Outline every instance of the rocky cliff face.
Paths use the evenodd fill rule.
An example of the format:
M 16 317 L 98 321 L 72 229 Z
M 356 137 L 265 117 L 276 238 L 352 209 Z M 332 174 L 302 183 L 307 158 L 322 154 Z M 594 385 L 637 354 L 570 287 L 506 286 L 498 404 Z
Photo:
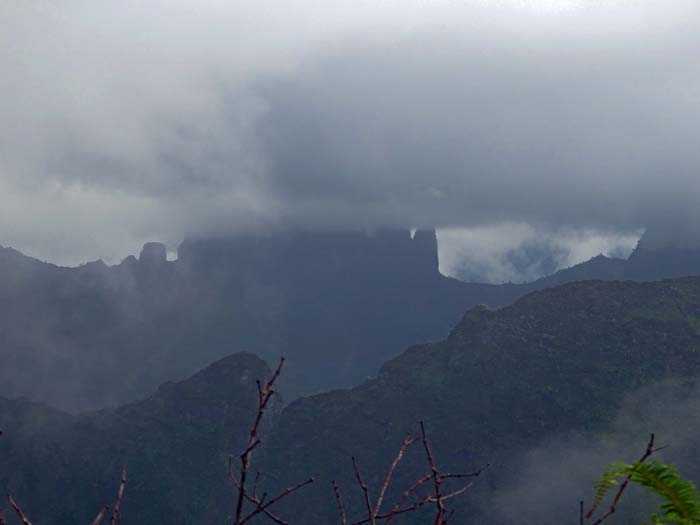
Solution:
M 101 407 L 138 398 L 163 381 L 184 376 L 234 350 L 249 350 L 270 358 L 284 354 L 290 359 L 287 387 L 296 393 L 350 385 L 376 372 L 381 362 L 412 342 L 442 337 L 474 299 L 472 287 L 440 275 L 437 266 L 437 246 L 434 232 L 417 232 L 413 239 L 408 231 L 275 234 L 265 237 L 188 240 L 180 247 L 178 261 L 167 261 L 165 246 L 154 242 L 145 245 L 138 259 L 133 256 L 110 268 L 99 261 L 76 268 L 62 268 L 36 261 L 6 248 L 0 254 L 0 305 L 5 313 L 0 319 L 0 357 L 7 365 L 0 368 L 0 395 L 24 395 L 71 410 Z
M 492 285 L 459 282 L 439 274 L 435 232 L 379 231 L 375 232 L 303 232 L 221 239 L 193 239 L 182 243 L 177 261 L 168 261 L 163 244 L 147 243 L 138 258 L 128 257 L 120 265 L 109 267 L 98 261 L 76 268 L 61 268 L 28 258 L 9 248 L 0 248 L 0 395 L 23 395 L 70 410 L 95 409 L 140 398 L 165 380 L 182 378 L 232 351 L 245 350 L 273 359 L 282 354 L 290 359 L 286 387 L 291 395 L 353 385 L 376 373 L 380 365 L 410 344 L 443 338 L 467 309 L 477 304 L 504 305 L 533 290 L 582 279 L 652 279 L 697 273 L 699 254 L 644 250 L 644 241 L 629 261 L 601 257 L 526 285 Z
M 152 266 L 159 266 L 164 265 L 167 261 L 167 250 L 165 244 L 154 242 L 149 242 L 144 245 L 139 256 L 139 262 Z
M 390 275 L 403 277 L 408 276 L 433 280 L 439 277 L 437 253 L 437 239 L 434 231 L 417 231 L 413 238 L 408 231 L 394 230 L 381 230 L 376 232 L 310 232 L 281 233 L 272 235 L 190 240 L 183 242 L 178 251 L 178 263 L 198 270 L 226 268 L 230 271 L 247 275 L 266 275 L 269 279 L 331 276 L 338 279 L 357 280 L 381 275 L 385 278 Z

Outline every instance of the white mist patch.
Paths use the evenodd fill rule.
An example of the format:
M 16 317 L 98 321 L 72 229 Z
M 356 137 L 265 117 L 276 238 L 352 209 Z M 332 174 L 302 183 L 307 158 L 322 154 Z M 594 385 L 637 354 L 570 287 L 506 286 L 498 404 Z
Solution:
M 652 458 L 662 462 L 675 464 L 683 477 L 693 479 L 700 471 L 700 463 L 696 453 L 700 444 L 700 427 L 697 416 L 700 406 L 700 386 L 695 382 L 670 379 L 644 387 L 620 400 L 618 413 L 609 427 L 596 435 L 582 429 L 577 433 L 552 438 L 542 445 L 515 458 L 509 465 L 510 476 L 503 480 L 491 496 L 492 500 L 483 502 L 487 511 L 499 513 L 496 522 L 506 524 L 535 523 L 545 525 L 576 522 L 578 515 L 578 502 L 583 499 L 587 509 L 594 497 L 593 483 L 602 473 L 604 467 L 612 461 L 635 462 L 645 449 L 651 433 L 655 433 L 657 447 L 665 447 Z M 641 518 L 658 509 L 658 500 L 633 486 L 624 496 L 618 507 L 615 523 L 641 523 Z
M 551 230 L 540 228 L 524 223 L 507 222 L 502 224 L 467 228 L 445 228 L 438 230 L 438 239 L 440 270 L 443 274 L 468 281 L 496 283 L 513 282 L 528 282 L 587 260 L 600 254 L 612 257 L 626 258 L 634 248 L 642 232 L 621 233 L 601 232 L 586 229 L 578 230 L 569 229 Z

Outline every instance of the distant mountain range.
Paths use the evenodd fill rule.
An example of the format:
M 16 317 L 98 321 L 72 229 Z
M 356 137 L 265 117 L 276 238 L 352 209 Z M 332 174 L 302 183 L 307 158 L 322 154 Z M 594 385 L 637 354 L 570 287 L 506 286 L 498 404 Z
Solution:
M 468 311 L 443 342 L 414 346 L 385 364 L 377 377 L 356 387 L 298 399 L 279 412 L 274 411 L 265 430 L 262 461 L 255 464 L 268 474 L 264 486 L 284 487 L 311 474 L 318 480 L 303 496 L 293 499 L 279 512 L 300 524 L 338 523 L 330 482 L 335 479 L 342 488 L 349 511 L 361 507 L 361 494 L 354 481 L 349 457 L 356 455 L 371 489 L 375 492 L 406 431 L 416 431 L 418 420 L 425 420 L 438 461 L 444 468 L 463 472 L 491 461 L 493 465 L 464 498 L 450 503 L 457 512 L 455 523 L 507 523 L 499 508 L 508 481 L 530 488 L 544 480 L 528 478 L 520 470 L 529 450 L 575 432 L 590 441 L 609 432 L 625 396 L 661 380 L 675 379 L 681 386 L 700 380 L 700 277 L 650 283 L 585 281 L 533 293 L 500 310 L 478 307 Z M 234 502 L 226 492 L 225 467 L 227 454 L 239 451 L 256 402 L 253 380 L 270 372 L 255 356 L 240 354 L 220 361 L 185 382 L 165 385 L 146 400 L 120 408 L 74 416 L 17 399 L 0 401 L 0 425 L 7 433 L 0 441 L 0 479 L 33 513 L 37 522 L 66 523 L 87 522 L 103 502 L 111 500 L 120 461 L 127 461 L 131 473 L 125 504 L 125 522 L 213 523 L 226 521 Z M 425 468 L 419 449 L 415 449 L 396 476 L 397 488 Z M 570 497 L 573 520 L 578 499 L 590 495 L 590 479 Z M 700 474 L 691 445 L 685 472 Z M 524 512 L 535 503 L 526 499 L 508 510 L 512 515 Z M 624 445 L 627 454 L 636 455 L 645 435 Z M 536 523 L 562 523 L 560 515 L 548 514 L 537 518 Z M 651 428 L 669 438 L 675 428 Z M 419 515 L 396 522 L 423 524 Z M 653 410 L 649 404 L 642 405 L 642 418 Z M 677 420 L 675 430 L 687 424 Z
M 290 358 L 286 387 L 291 396 L 355 384 L 375 374 L 381 364 L 411 344 L 443 338 L 466 310 L 478 304 L 505 305 L 532 291 L 582 279 L 626 279 L 649 280 L 700 273 L 700 251 L 647 248 L 644 238 L 628 261 L 600 256 L 532 283 L 495 285 L 461 282 L 439 274 L 435 232 L 381 231 L 377 232 L 293 233 L 223 239 L 190 239 L 180 245 L 177 261 L 167 261 L 163 244 L 147 243 L 139 258 L 127 257 L 121 264 L 109 267 L 99 261 L 74 268 L 62 268 L 27 257 L 10 248 L 0 248 L 0 395 L 21 396 L 72 411 L 112 406 L 142 397 L 164 381 L 181 378 L 232 352 L 246 350 L 270 359 L 282 354 Z

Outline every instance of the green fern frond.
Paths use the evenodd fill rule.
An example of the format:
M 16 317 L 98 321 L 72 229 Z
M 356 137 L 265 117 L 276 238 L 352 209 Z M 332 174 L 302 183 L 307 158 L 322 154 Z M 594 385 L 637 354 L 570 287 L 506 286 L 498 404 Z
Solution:
M 663 515 L 653 517 L 657 523 L 667 523 L 688 525 L 700 523 L 700 497 L 694 483 L 682 478 L 673 465 L 663 464 L 656 462 L 640 463 L 628 466 L 628 472 L 631 476 L 632 481 L 646 488 L 664 499 L 661 508 Z
M 609 491 L 616 486 L 617 486 L 621 477 L 626 476 L 634 465 L 632 465 L 620 462 L 613 462 L 608 465 L 601 476 L 594 483 L 594 487 L 596 490 L 592 507 L 590 510 L 591 514 L 598 508 Z

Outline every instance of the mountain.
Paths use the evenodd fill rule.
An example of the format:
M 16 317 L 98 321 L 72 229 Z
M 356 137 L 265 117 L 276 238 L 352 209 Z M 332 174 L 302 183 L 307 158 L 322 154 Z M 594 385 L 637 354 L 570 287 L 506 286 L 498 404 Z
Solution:
M 222 521 L 233 509 L 233 489 L 227 478 L 227 457 L 244 449 L 249 427 L 256 414 L 257 392 L 255 380 L 269 378 L 270 371 L 260 359 L 250 354 L 235 354 L 217 362 L 181 383 L 166 383 L 147 399 L 115 409 L 104 410 L 75 416 L 24 400 L 0 399 L 0 427 L 5 433 L 0 439 L 0 484 L 8 489 L 34 521 L 40 523 L 90 523 L 104 505 L 113 505 L 122 464 L 127 466 L 127 481 L 123 523 L 184 523 Z M 270 415 L 278 412 L 281 401 L 274 397 Z M 6 509 L 0 503 L 0 512 L 10 517 Z
M 668 226 L 662 227 L 653 227 L 646 230 L 628 259 L 610 258 L 600 255 L 578 265 L 557 272 L 551 276 L 539 280 L 532 284 L 539 289 L 543 287 L 579 280 L 597 279 L 604 280 L 621 280 L 650 281 L 696 275 L 700 274 L 700 234 L 687 226 L 680 225 L 674 230 L 670 230 Z
M 362 503 L 349 458 L 355 456 L 374 495 L 406 432 L 416 432 L 419 419 L 425 422 L 438 464 L 447 471 L 469 471 L 488 462 L 493 463 L 464 498 L 450 502 L 457 513 L 455 523 L 510 524 L 499 513 L 509 482 L 528 489 L 554 476 L 554 466 L 536 479 L 524 474 L 521 461 L 530 451 L 564 435 L 579 434 L 590 444 L 607 437 L 626 396 L 660 380 L 674 378 L 682 384 L 700 381 L 700 277 L 649 283 L 586 281 L 535 292 L 498 311 L 481 306 L 468 311 L 444 341 L 412 347 L 385 364 L 378 376 L 354 388 L 298 399 L 283 409 L 279 399 L 263 432 L 263 447 L 253 468 L 264 471 L 263 488 L 272 491 L 315 475 L 316 483 L 278 509 L 281 516 L 294 516 L 292 523 L 337 524 L 331 479 L 339 483 L 349 511 Z M 124 521 L 194 523 L 223 522 L 231 510 L 231 490 L 226 481 L 227 454 L 243 448 L 243 438 L 253 416 L 257 393 L 253 379 L 269 376 L 269 368 L 251 354 L 237 354 L 216 363 L 184 382 L 166 384 L 146 400 L 107 410 L 74 416 L 21 400 L 0 400 L 0 426 L 7 434 L 0 439 L 0 482 L 6 485 L 37 522 L 65 523 L 88 522 L 102 504 L 112 502 L 120 464 L 126 463 L 129 469 Z M 398 496 L 395 489 L 424 474 L 426 466 L 420 446 L 413 446 L 396 475 L 394 490 L 387 493 L 387 502 Z M 575 514 L 578 499 L 589 494 L 594 472 L 566 496 Z M 700 466 L 693 453 L 700 441 L 697 427 L 688 453 L 691 474 L 700 475 Z M 537 503 L 525 497 L 508 510 L 520 515 Z M 625 451 L 636 455 L 646 435 L 639 442 L 625 441 Z M 532 521 L 552 525 L 563 520 L 544 514 Z M 423 523 L 421 514 L 396 520 L 396 524 Z M 679 401 L 663 402 L 660 409 L 671 413 Z M 567 461 L 565 453 L 546 458 L 552 464 Z M 652 411 L 651 403 L 643 402 L 642 415 Z M 688 419 L 679 419 L 677 428 L 689 427 Z M 667 435 L 671 428 L 651 428 Z
M 353 385 L 375 374 L 382 363 L 409 345 L 444 338 L 467 309 L 479 304 L 505 305 L 534 290 L 585 279 L 654 279 L 695 273 L 700 266 L 700 251 L 686 250 L 681 253 L 667 246 L 651 249 L 646 235 L 628 261 L 600 256 L 532 283 L 495 285 L 462 282 L 439 274 L 435 232 L 386 230 L 373 232 L 292 232 L 229 238 L 188 239 L 179 247 L 177 260 L 168 262 L 163 244 L 147 243 L 139 257 L 127 257 L 120 265 L 108 266 L 99 261 L 74 268 L 62 268 L 26 257 L 9 247 L 0 250 L 0 396 L 22 396 L 73 412 L 122 404 L 143 397 L 163 381 L 182 378 L 232 352 L 246 350 L 271 360 L 282 354 L 290 360 L 285 387 L 289 397 Z
M 416 433 L 419 419 L 426 423 L 437 459 L 451 470 L 470 471 L 488 462 L 494 463 L 484 480 L 479 479 L 467 498 L 451 505 L 459 511 L 458 523 L 505 523 L 493 517 L 503 487 L 514 479 L 521 485 L 534 481 L 518 475 L 519 460 L 531 450 L 557 437 L 579 432 L 588 442 L 612 426 L 624 397 L 647 385 L 669 378 L 700 379 L 700 277 L 650 283 L 588 281 L 573 283 L 531 294 L 498 311 L 480 306 L 469 311 L 444 342 L 415 346 L 384 365 L 378 377 L 350 390 L 341 390 L 297 400 L 284 410 L 269 445 L 265 470 L 283 472 L 312 471 L 322 488 L 334 480 L 344 489 L 347 506 L 362 509 L 361 495 L 353 476 L 349 458 L 357 457 L 372 491 L 378 490 L 383 474 L 406 432 Z M 294 510 L 300 523 L 332 523 L 337 513 L 332 499 L 322 492 L 315 492 Z M 397 478 L 405 487 L 427 469 L 420 450 L 415 450 L 406 470 Z M 591 477 L 579 493 L 567 494 L 572 502 L 590 493 Z M 668 434 L 672 429 L 650 428 Z M 291 475 L 281 480 L 281 485 L 290 482 Z M 663 410 L 670 411 L 674 405 L 670 402 Z M 693 437 L 700 444 L 700 431 Z
M 289 360 L 286 390 L 298 393 L 351 385 L 375 373 L 381 363 L 413 342 L 441 338 L 475 300 L 499 305 L 512 299 L 511 287 L 463 283 L 439 274 L 435 232 L 382 231 L 376 232 L 295 233 L 225 239 L 188 240 L 180 246 L 177 261 L 166 261 L 165 248 L 155 242 L 145 246 L 139 258 L 131 257 L 111 268 L 99 261 L 76 268 L 61 268 L 26 257 L 11 249 L 0 249 L 0 360 L 0 395 L 23 396 L 71 411 L 93 409 L 123 403 L 143 396 L 163 381 L 185 377 L 205 365 L 234 351 L 247 350 L 272 360 L 283 353 Z
M 626 275 L 628 279 L 643 280 L 654 280 L 659 273 L 668 278 L 698 274 L 700 266 L 700 233 L 679 228 L 674 232 L 669 232 L 668 228 L 647 230 L 639 242 L 637 247 L 627 261 Z

